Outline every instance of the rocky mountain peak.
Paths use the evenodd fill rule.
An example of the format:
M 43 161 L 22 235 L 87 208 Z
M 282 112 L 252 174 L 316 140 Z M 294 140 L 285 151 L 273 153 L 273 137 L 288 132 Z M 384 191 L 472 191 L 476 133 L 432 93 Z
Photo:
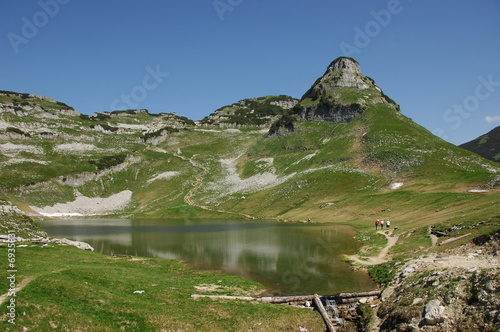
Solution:
M 351 58 L 347 57 L 340 57 L 338 58 L 332 62 L 328 68 L 326 73 L 341 71 L 351 72 L 352 73 L 361 74 L 359 63 L 355 60 Z
M 354 59 L 347 57 L 339 57 L 330 64 L 322 77 L 318 78 L 312 86 L 303 96 L 299 104 L 293 109 L 300 119 L 311 121 L 350 122 L 357 116 L 363 113 L 369 106 L 382 103 L 399 111 L 399 106 L 382 92 L 382 90 L 375 84 L 374 80 L 362 74 L 359 63 Z

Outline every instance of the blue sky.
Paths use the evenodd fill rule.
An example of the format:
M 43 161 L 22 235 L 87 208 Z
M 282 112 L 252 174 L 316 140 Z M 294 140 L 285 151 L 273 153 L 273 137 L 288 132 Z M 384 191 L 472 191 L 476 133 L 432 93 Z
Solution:
M 402 113 L 438 135 L 455 144 L 464 143 L 500 125 L 500 0 L 439 0 L 389 0 L 373 1 L 308 0 L 171 0 L 165 1 L 99 0 L 45 0 L 35 1 L 2 0 L 0 18 L 0 89 L 46 95 L 73 106 L 78 112 L 87 114 L 125 108 L 148 108 L 152 113 L 172 112 L 198 120 L 220 107 L 242 99 L 272 94 L 284 94 L 300 98 L 336 57 L 347 55 L 354 57 L 361 65 L 362 73 L 374 79 L 384 92 L 401 105 Z

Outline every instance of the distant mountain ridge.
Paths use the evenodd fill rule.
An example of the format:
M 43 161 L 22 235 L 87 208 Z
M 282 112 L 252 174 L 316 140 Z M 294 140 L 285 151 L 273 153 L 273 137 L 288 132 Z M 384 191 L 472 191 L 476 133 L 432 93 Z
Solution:
M 11 92 L 0 92 L 0 192 L 32 216 L 77 216 L 110 215 L 142 218 L 159 217 L 210 217 L 233 216 L 300 219 L 308 216 L 321 219 L 337 216 L 349 220 L 382 209 L 398 217 L 414 211 L 410 204 L 419 205 L 421 214 L 429 213 L 426 206 L 432 206 L 428 193 L 441 198 L 440 202 L 468 201 L 473 199 L 467 191 L 476 188 L 494 195 L 498 187 L 500 168 L 495 164 L 440 139 L 402 114 L 398 105 L 383 93 L 373 80 L 361 74 L 359 64 L 352 58 L 341 57 L 332 62 L 300 100 L 287 96 L 268 96 L 246 99 L 220 108 L 199 122 L 171 113 L 153 114 L 146 110 L 121 110 L 83 115 L 67 105 L 49 98 Z
M 487 133 L 471 141 L 459 145 L 460 147 L 473 152 L 487 159 L 491 160 L 495 162 L 500 162 L 500 125 Z

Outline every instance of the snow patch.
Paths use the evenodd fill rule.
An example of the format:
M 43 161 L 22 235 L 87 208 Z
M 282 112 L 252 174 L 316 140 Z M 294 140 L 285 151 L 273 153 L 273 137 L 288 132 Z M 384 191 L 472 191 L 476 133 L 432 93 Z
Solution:
M 391 189 L 395 190 L 400 188 L 405 184 L 401 182 L 397 182 L 392 184 L 391 185 Z
M 58 203 L 52 206 L 47 206 L 42 208 L 33 206 L 29 207 L 41 215 L 48 217 L 57 217 L 80 216 L 103 215 L 113 211 L 122 209 L 130 203 L 133 194 L 131 190 L 126 190 L 110 196 L 106 198 L 97 197 L 91 198 L 81 195 L 76 197 L 75 201 L 64 203 Z
M 490 191 L 488 190 L 482 190 L 478 189 L 474 189 L 472 190 L 468 190 L 469 193 L 485 193 Z
M 176 171 L 170 171 L 166 172 L 159 174 L 156 176 L 148 180 L 147 183 L 151 183 L 157 180 L 168 179 L 172 177 L 176 176 L 180 174 L 180 172 Z
M 316 152 L 313 153 L 305 156 L 299 160 L 293 163 L 292 165 L 295 165 L 303 161 L 308 160 L 309 160 L 318 154 L 317 150 Z

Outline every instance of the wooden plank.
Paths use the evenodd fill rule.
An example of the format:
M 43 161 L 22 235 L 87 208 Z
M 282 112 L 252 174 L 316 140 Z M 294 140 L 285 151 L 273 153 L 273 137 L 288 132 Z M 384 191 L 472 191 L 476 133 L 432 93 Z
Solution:
M 280 303 L 297 302 L 308 301 L 312 301 L 313 297 L 313 295 L 301 295 L 299 296 L 288 296 L 268 297 L 262 297 L 260 298 L 262 302 L 271 303 Z
M 201 295 L 195 294 L 190 296 L 195 299 L 204 298 L 209 298 L 213 300 L 221 299 L 238 300 L 250 300 L 267 303 L 286 303 L 295 302 L 312 301 L 315 295 L 279 296 L 256 297 L 240 296 L 214 295 Z M 324 297 L 335 299 L 342 303 L 352 303 L 357 301 L 361 298 L 366 297 L 372 297 L 379 296 L 381 293 L 380 289 L 376 291 L 360 292 L 342 293 Z
M 438 245 L 443 245 L 459 240 L 468 236 L 472 234 L 470 233 L 454 238 L 451 238 L 443 241 Z
M 257 300 L 260 298 L 251 297 L 237 296 L 217 295 L 202 295 L 194 294 L 190 296 L 194 299 L 205 298 L 209 298 L 213 300 L 223 299 L 238 300 Z
M 328 332 L 336 332 L 335 328 L 332 323 L 328 314 L 325 309 L 323 305 L 320 297 L 318 294 L 314 294 L 313 300 L 318 310 L 322 316 L 326 326 Z
M 378 296 L 383 292 L 380 290 L 376 290 L 374 291 L 358 292 L 342 293 L 332 296 L 335 297 L 344 298 L 361 297 L 367 297 Z

